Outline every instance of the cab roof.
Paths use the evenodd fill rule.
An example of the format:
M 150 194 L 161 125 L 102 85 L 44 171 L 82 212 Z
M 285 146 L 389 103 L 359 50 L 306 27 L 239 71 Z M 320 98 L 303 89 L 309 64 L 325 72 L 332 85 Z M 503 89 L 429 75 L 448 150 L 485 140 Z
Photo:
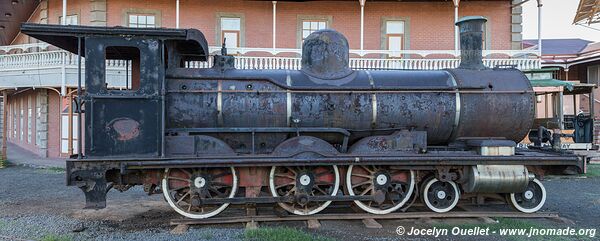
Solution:
M 187 56 L 194 56 L 188 60 L 206 61 L 209 53 L 208 44 L 202 32 L 196 29 L 181 29 L 159 28 L 132 28 L 119 26 L 115 27 L 86 26 L 76 25 L 53 25 L 45 24 L 23 23 L 21 26 L 21 32 L 40 40 L 76 54 L 78 49 L 77 40 L 80 36 L 84 47 L 86 37 L 142 37 L 150 39 L 158 39 L 179 42 L 177 49 L 178 52 Z M 82 51 L 83 56 L 86 51 Z

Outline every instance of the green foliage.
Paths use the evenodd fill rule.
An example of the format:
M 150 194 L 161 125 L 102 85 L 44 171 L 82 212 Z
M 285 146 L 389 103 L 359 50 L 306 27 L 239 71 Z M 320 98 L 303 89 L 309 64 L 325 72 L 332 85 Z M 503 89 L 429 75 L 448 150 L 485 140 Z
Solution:
M 63 168 L 59 167 L 48 167 L 46 168 L 36 169 L 35 171 L 39 173 L 50 174 L 63 174 L 67 171 Z
M 273 228 L 262 228 L 250 230 L 246 230 L 244 234 L 244 240 L 253 241 L 310 241 L 314 240 L 319 241 L 334 241 L 334 239 L 329 238 L 307 233 L 297 229 L 293 228 L 279 227 Z
M 39 239 L 41 240 L 39 241 L 71 241 L 72 239 L 70 236 L 62 235 L 48 234 Z
M 589 164 L 587 167 L 587 173 L 585 175 L 589 177 L 600 177 L 600 164 Z

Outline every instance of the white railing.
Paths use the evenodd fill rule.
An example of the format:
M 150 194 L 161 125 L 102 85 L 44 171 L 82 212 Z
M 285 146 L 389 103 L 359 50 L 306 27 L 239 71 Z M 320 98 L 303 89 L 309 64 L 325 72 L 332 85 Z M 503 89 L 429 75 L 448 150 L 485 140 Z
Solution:
M 48 51 L 46 52 L 40 52 L 30 53 L 16 54 L 0 55 L 0 71 L 17 70 L 21 70 L 39 68 L 57 66 L 62 66 L 64 60 L 66 65 L 70 65 L 71 60 L 73 55 L 68 53 L 65 51 Z
M 14 54 L 0 54 L 0 71 L 35 69 L 60 66 L 65 66 L 72 67 L 77 65 L 77 56 L 66 51 L 58 50 L 41 52 Z M 457 58 L 437 58 L 433 59 L 423 58 L 351 58 L 349 64 L 352 69 L 407 69 L 434 70 L 448 68 L 454 68 L 458 66 L 461 61 Z M 235 56 L 235 68 L 242 69 L 300 69 L 301 65 L 301 57 L 265 57 L 243 56 Z M 540 68 L 540 58 L 513 58 L 499 59 L 495 58 L 493 59 L 484 59 L 484 64 L 489 67 L 509 66 L 513 66 L 519 69 L 535 69 Z M 191 68 L 207 68 L 212 66 L 212 57 L 209 57 L 209 61 L 205 62 L 190 62 L 186 63 L 186 67 Z M 125 68 L 127 62 L 123 60 L 107 60 L 107 68 Z
M 371 55 L 398 56 L 408 56 L 425 58 L 431 55 L 442 55 L 451 56 L 457 58 L 460 56 L 460 51 L 454 50 L 403 50 L 399 51 L 383 50 L 359 50 L 351 49 L 349 54 L 354 55 L 359 57 L 363 57 Z M 268 53 L 273 56 L 281 54 L 291 54 L 299 56 L 303 53 L 301 49 L 285 48 L 228 48 L 228 54 L 232 54 L 245 55 L 255 53 Z M 536 57 L 540 56 L 539 50 L 523 49 L 525 50 L 483 50 L 483 56 L 488 56 L 492 55 L 497 56 L 502 56 L 510 58 Z M 209 51 L 212 55 L 221 53 L 221 47 L 215 46 L 209 46 Z
M 359 57 L 363 57 L 371 55 L 398 56 L 407 56 L 425 58 L 431 55 L 440 55 L 451 56 L 457 58 L 460 56 L 460 51 L 454 50 L 403 50 L 399 51 L 383 50 L 361 50 L 351 49 L 349 54 L 354 55 Z M 297 56 L 301 56 L 302 50 L 298 48 L 255 48 L 244 47 L 240 48 L 228 48 L 228 54 L 245 55 L 251 55 L 255 53 L 267 53 L 273 56 L 281 54 L 291 54 Z M 0 46 L 0 55 L 7 54 L 13 54 L 15 51 L 20 53 L 25 52 L 31 53 L 36 52 L 42 52 L 50 50 L 52 45 L 43 42 L 27 44 Z M 483 56 L 488 56 L 492 55 L 497 56 L 502 56 L 508 58 L 519 58 L 530 57 L 539 58 L 540 54 L 539 50 L 531 49 L 525 49 L 521 50 L 483 50 Z M 219 54 L 221 50 L 221 46 L 209 46 L 209 51 L 211 55 Z
M 50 51 L 30 53 L 0 55 L 0 71 L 21 70 L 27 70 L 44 68 L 62 66 L 64 60 L 64 66 L 69 67 L 77 66 L 77 55 L 61 50 L 57 50 L 55 51 Z M 127 61 L 125 60 L 111 60 L 113 59 L 105 61 L 108 68 L 125 68 Z M 85 57 L 81 59 L 85 62 Z
M 8 54 L 13 51 L 30 52 L 36 52 L 45 51 L 52 45 L 42 42 L 38 43 L 32 43 L 28 44 L 12 45 L 0 46 L 0 54 Z
M 436 70 L 448 68 L 456 68 L 460 63 L 460 59 L 382 59 L 360 58 L 351 58 L 349 64 L 352 69 L 379 69 L 383 70 L 388 69 L 426 70 Z M 289 69 L 298 70 L 301 66 L 301 58 L 297 57 L 262 57 L 236 56 L 235 61 L 236 68 L 241 69 Z M 483 59 L 484 65 L 491 68 L 496 67 L 504 67 L 511 66 L 522 70 L 531 69 L 536 69 L 540 68 L 540 59 L 525 59 L 515 58 L 513 59 Z M 212 67 L 212 58 L 209 57 L 209 61 L 203 62 L 193 61 L 186 64 L 186 68 L 207 68 Z

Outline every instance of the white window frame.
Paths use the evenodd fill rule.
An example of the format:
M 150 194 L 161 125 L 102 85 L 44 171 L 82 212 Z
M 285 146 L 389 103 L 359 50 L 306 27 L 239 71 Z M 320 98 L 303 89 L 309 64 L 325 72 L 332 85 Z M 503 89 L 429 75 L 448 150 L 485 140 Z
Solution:
M 73 14 L 71 15 L 67 15 L 66 17 L 66 21 L 65 25 L 79 25 L 79 19 L 78 14 Z M 59 16 L 59 24 L 62 24 L 62 17 L 64 16 Z
M 135 13 L 128 13 L 127 18 L 127 26 L 133 28 L 157 28 L 157 18 L 155 14 Z M 152 23 L 149 23 L 149 19 L 152 19 Z M 144 19 L 143 24 L 140 20 Z
M 404 20 L 386 20 L 385 22 L 384 20 L 385 27 L 384 25 L 385 31 L 386 49 L 390 51 L 390 39 L 393 38 L 400 38 L 400 49 L 397 51 L 403 51 L 405 48 L 406 34 L 405 36 L 406 30 L 406 21 Z M 388 24 L 391 22 L 400 22 L 402 23 L 402 27 L 401 31 L 395 32 L 389 32 L 388 29 Z M 391 53 L 390 52 L 389 57 L 402 57 L 402 53 Z
M 220 27 L 220 32 L 221 30 L 220 37 L 221 42 L 222 44 L 225 39 L 225 35 L 229 33 L 232 33 L 237 35 L 237 41 L 236 46 L 231 46 L 226 44 L 226 47 L 234 48 L 238 48 L 241 47 L 241 43 L 242 27 L 243 22 L 241 17 L 233 17 L 221 16 L 219 21 Z M 237 20 L 238 24 L 237 29 L 233 28 L 231 28 L 225 29 L 224 27 L 223 20 Z
M 69 124 L 69 114 L 67 113 L 61 113 L 61 141 L 60 145 L 61 153 L 64 154 L 69 154 L 69 146 L 68 148 L 69 138 L 68 134 L 69 132 L 68 128 Z M 72 141 L 72 154 L 77 154 L 77 149 L 78 141 L 77 136 L 78 138 L 78 118 L 77 114 L 72 116 L 72 121 L 71 125 L 72 129 L 72 135 L 73 135 L 71 139 Z
M 302 42 L 311 34 L 316 31 L 329 28 L 327 19 L 302 19 L 300 25 L 301 27 L 300 32 L 301 36 L 301 40 Z M 306 25 L 308 22 L 308 28 Z

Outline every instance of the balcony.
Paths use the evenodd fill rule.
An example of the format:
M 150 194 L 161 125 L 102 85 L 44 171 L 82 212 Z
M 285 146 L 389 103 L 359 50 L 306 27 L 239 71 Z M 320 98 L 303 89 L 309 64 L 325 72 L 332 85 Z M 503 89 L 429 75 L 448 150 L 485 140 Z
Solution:
M 0 88 L 76 86 L 77 81 L 77 56 L 62 50 L 52 50 L 53 46 L 43 43 L 35 44 L 0 46 Z M 452 50 L 413 50 L 399 51 L 377 50 L 351 50 L 350 67 L 354 69 L 385 70 L 395 69 L 418 70 L 434 70 L 457 67 L 460 63 L 459 52 Z M 232 48 L 227 51 L 236 56 L 235 64 L 237 69 L 300 69 L 301 49 L 245 48 Z M 489 67 L 513 67 L 524 70 L 540 68 L 539 52 L 535 50 L 494 50 L 492 51 L 484 51 L 484 64 Z M 126 62 L 118 60 L 107 60 L 107 81 L 111 87 L 125 86 L 125 78 Z M 212 66 L 212 55 L 207 62 L 186 62 L 186 68 L 207 68 Z M 210 47 L 210 53 L 220 53 L 220 47 Z M 402 58 L 390 58 L 386 56 L 402 56 Z

